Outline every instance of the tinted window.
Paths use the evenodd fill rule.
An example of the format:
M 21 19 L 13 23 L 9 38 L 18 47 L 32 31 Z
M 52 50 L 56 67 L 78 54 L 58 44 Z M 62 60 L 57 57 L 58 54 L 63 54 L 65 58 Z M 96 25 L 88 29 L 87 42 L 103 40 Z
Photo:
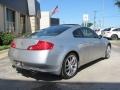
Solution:
M 89 38 L 98 38 L 98 35 L 92 30 L 88 28 L 82 28 L 81 30 L 84 36 L 84 37 Z
M 118 30 L 120 33 L 120 28 Z
M 114 29 L 113 31 L 118 31 L 118 29 Z
M 114 31 L 120 31 L 120 28 L 116 29 L 112 30 Z
M 95 32 L 99 32 L 100 30 L 99 28 L 98 30 L 94 30 Z
M 77 28 L 74 32 L 73 30 L 73 36 L 76 37 L 83 37 L 83 35 L 79 27 L 78 30 Z
M 110 31 L 111 29 L 112 28 L 107 28 L 102 31 Z
M 29 37 L 33 37 L 46 36 L 56 36 L 62 33 L 66 30 L 70 28 L 71 27 L 65 26 L 54 26 L 44 29 L 41 30 L 30 35 Z

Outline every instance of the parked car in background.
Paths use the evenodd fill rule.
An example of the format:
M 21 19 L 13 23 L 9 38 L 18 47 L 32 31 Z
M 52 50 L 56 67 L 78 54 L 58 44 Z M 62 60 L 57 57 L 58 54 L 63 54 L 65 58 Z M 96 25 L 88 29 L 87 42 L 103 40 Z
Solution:
M 89 28 L 85 27 L 81 27 L 80 25 L 71 25 L 67 24 L 65 25 L 53 26 L 36 32 L 23 38 L 18 38 L 14 40 L 11 44 L 11 47 L 9 51 L 9 56 L 12 63 L 13 67 L 18 68 L 22 70 L 27 70 L 36 71 L 47 72 L 55 74 L 60 75 L 64 78 L 68 78 L 67 79 L 72 77 L 77 73 L 78 69 L 80 66 L 97 59 L 102 58 L 109 58 L 110 56 L 111 49 L 111 45 L 109 41 L 106 39 L 98 36 L 94 31 Z
M 96 35 L 101 35 L 101 33 L 103 29 L 95 29 L 97 30 L 93 30 L 98 34 Z
M 102 36 L 108 38 L 108 39 L 117 40 L 120 38 L 120 28 L 107 28 L 102 31 Z

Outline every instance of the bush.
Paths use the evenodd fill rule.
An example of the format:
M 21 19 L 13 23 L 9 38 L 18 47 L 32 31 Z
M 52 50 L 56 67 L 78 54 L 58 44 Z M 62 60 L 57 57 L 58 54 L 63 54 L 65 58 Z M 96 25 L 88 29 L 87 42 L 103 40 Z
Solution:
M 0 46 L 0 51 L 3 50 L 11 48 L 10 47 L 10 45 L 2 45 L 4 46 Z
M 14 39 L 15 35 L 11 33 L 1 32 L 0 35 L 0 45 L 9 45 L 13 39 Z

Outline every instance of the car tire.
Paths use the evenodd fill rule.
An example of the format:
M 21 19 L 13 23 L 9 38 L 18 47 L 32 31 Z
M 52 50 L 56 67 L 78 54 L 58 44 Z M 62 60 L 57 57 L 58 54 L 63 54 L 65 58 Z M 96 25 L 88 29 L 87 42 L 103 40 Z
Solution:
M 112 40 L 118 40 L 118 36 L 115 34 L 114 33 L 111 37 Z
M 61 74 L 62 78 L 67 79 L 69 79 L 76 75 L 78 68 L 78 58 L 76 54 L 74 53 L 69 53 L 65 58 L 62 65 L 62 70 Z
M 111 54 L 111 46 L 109 44 L 106 49 L 105 55 L 105 59 L 109 59 Z

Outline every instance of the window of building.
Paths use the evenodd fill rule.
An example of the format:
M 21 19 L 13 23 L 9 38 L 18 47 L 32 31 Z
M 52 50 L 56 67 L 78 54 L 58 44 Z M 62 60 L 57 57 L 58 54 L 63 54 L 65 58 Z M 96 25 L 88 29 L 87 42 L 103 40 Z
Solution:
M 26 33 L 25 20 L 25 15 L 20 15 L 20 30 L 22 34 Z
M 14 11 L 7 8 L 6 11 L 6 26 L 7 32 L 15 32 L 15 12 Z

